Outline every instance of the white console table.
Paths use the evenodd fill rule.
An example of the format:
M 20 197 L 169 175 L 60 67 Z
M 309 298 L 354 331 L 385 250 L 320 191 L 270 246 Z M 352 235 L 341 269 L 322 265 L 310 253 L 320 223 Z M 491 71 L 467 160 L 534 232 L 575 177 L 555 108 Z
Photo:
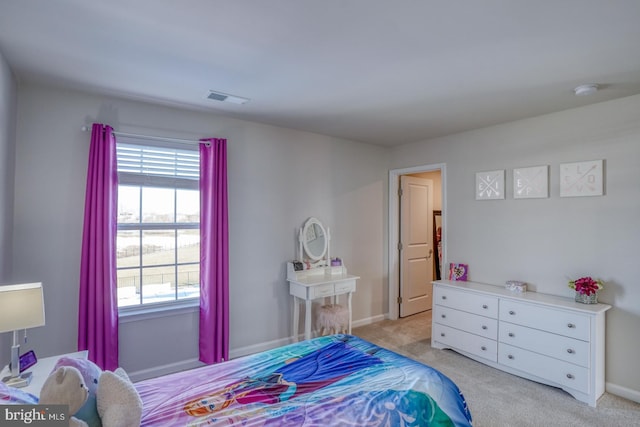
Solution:
M 334 304 L 339 295 L 347 294 L 347 303 L 349 315 L 348 333 L 351 333 L 352 321 L 352 295 L 356 288 L 356 282 L 359 276 L 349 275 L 345 267 L 318 267 L 305 270 L 295 271 L 292 263 L 288 262 L 287 277 L 290 293 L 294 299 L 293 330 L 294 340 L 298 340 L 299 320 L 299 309 L 301 302 L 305 303 L 304 335 L 306 340 L 311 339 L 312 313 L 312 300 L 332 296 Z
M 25 392 L 30 393 L 39 398 L 39 396 L 41 389 L 45 381 L 52 372 L 54 367 L 62 357 L 66 357 L 80 359 L 88 359 L 88 350 L 84 350 L 76 352 L 58 355 L 39 359 L 36 364 L 24 371 L 27 372 L 32 372 L 33 376 L 30 384 L 27 386 L 19 389 Z M 5 366 L 0 373 L 0 378 L 10 374 L 9 366 Z

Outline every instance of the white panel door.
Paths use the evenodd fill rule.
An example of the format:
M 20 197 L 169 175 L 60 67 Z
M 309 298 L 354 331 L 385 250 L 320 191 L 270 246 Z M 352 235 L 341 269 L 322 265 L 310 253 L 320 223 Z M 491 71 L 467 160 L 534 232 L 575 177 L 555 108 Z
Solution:
M 430 309 L 432 305 L 432 298 L 433 262 L 432 256 L 433 252 L 432 220 L 431 209 L 433 196 L 432 189 L 433 185 L 432 180 L 408 176 L 401 176 L 400 217 L 400 261 L 400 317 L 404 317 Z

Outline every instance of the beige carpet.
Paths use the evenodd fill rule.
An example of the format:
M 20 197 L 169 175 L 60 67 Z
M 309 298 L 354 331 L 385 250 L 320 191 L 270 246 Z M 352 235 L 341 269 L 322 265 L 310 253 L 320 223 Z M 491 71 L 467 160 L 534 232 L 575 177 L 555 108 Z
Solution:
M 430 345 L 431 323 L 431 311 L 416 315 L 395 321 L 384 321 L 353 329 L 353 334 L 386 348 L 434 367 L 452 379 L 460 388 L 466 399 L 472 415 L 474 427 L 569 426 L 590 426 L 597 427 L 640 426 L 640 404 L 606 393 L 599 400 L 596 409 L 576 400 L 570 395 L 562 390 L 517 377 L 487 366 L 448 350 L 433 350 Z

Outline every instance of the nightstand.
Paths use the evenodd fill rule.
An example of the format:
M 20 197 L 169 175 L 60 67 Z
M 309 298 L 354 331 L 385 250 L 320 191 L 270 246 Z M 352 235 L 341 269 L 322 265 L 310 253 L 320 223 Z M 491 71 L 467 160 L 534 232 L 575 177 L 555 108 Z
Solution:
M 41 389 L 45 381 L 60 358 L 65 357 L 84 359 L 88 359 L 88 350 L 84 350 L 65 354 L 38 359 L 37 363 L 33 366 L 23 372 L 32 372 L 33 376 L 31 383 L 27 386 L 19 389 L 25 392 L 30 393 L 38 397 Z M 9 367 L 6 365 L 0 373 L 0 378 L 10 375 Z

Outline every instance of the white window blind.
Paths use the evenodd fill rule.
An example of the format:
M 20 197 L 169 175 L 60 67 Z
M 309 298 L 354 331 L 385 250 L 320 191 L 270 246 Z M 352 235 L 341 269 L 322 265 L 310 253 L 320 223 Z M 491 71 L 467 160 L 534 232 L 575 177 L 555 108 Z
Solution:
M 195 150 L 123 143 L 119 142 L 116 147 L 117 159 L 117 168 L 120 183 L 127 184 L 166 186 L 170 185 L 179 188 L 197 188 L 199 177 L 199 151 Z
M 118 143 L 117 148 L 117 154 L 118 172 L 185 178 L 190 179 L 198 179 L 199 173 L 199 155 L 197 151 L 172 148 L 167 148 L 135 145 Z

